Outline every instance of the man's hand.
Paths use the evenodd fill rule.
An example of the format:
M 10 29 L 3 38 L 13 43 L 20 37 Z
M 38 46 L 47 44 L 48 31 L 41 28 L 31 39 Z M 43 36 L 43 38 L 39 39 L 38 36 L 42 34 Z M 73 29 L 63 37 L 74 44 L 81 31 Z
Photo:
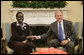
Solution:
M 41 39 L 39 37 L 41 36 L 32 36 L 36 39 Z
M 65 45 L 70 41 L 68 40 L 63 40 L 61 43 L 61 45 Z

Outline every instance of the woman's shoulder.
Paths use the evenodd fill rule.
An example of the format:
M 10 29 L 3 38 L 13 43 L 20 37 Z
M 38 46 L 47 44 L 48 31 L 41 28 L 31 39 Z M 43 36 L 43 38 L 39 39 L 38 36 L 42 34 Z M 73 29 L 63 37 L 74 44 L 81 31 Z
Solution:
M 10 24 L 15 24 L 17 22 L 13 22 Z
M 16 25 L 16 22 L 12 22 L 14 23 L 11 23 L 11 25 Z
M 29 25 L 29 24 L 24 22 L 24 25 L 25 23 L 28 27 Z

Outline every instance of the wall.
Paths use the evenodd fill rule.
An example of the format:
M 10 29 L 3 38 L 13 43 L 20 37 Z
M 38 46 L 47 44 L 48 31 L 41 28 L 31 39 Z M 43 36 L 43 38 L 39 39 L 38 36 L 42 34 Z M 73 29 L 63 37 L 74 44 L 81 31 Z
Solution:
M 81 1 L 67 1 L 68 3 L 68 7 L 67 8 L 69 9 L 67 14 L 68 16 L 68 18 L 66 19 L 73 21 L 74 22 L 78 21 L 79 22 L 83 22 L 83 5 L 81 5 Z M 13 7 L 11 7 L 12 3 L 12 1 L 1 1 L 1 23 L 10 22 L 14 21 L 12 19 L 12 17 L 13 15 L 11 11 L 9 10 Z
M 12 12 L 9 10 L 13 7 L 10 6 L 12 5 L 12 1 L 1 1 L 1 22 L 11 22 L 12 20 L 11 21 L 12 16 Z
M 69 16 L 68 20 L 70 20 L 74 22 L 77 22 L 75 21 L 79 22 L 83 22 L 83 4 L 82 6 L 81 1 L 67 1 L 68 3 L 68 9 L 69 9 L 67 13 L 68 13 L 68 18 Z

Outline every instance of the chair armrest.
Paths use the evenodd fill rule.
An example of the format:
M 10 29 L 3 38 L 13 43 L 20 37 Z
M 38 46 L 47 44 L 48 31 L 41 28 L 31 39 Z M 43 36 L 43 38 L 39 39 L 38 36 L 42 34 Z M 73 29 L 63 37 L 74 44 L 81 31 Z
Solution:
M 14 50 L 10 48 L 7 46 L 6 45 L 7 53 L 7 54 L 11 54 L 15 51 Z
M 81 37 L 80 36 L 79 41 L 82 41 L 83 39 L 83 37 Z
M 7 39 L 4 37 L 0 39 L 3 41 L 5 41 Z

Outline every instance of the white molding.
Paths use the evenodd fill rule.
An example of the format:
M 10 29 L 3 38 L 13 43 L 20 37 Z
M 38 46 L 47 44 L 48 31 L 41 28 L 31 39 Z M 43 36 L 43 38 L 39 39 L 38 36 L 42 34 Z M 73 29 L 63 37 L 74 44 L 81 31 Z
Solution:
M 62 10 L 64 15 L 64 17 L 63 15 L 64 19 L 67 19 L 67 13 L 68 9 L 66 8 L 53 8 L 55 9 L 46 8 L 48 9 L 44 8 L 35 9 L 37 8 L 34 9 L 32 8 L 13 8 L 9 10 L 12 11 L 13 15 L 12 19 L 15 21 L 16 21 L 16 13 L 19 11 L 23 12 L 25 20 L 24 18 L 24 22 L 25 22 L 33 26 L 36 25 L 43 25 L 41 24 L 45 25 L 44 24 L 48 25 L 55 21 L 56 21 L 55 17 L 54 17 L 56 9 L 57 10 Z
M 16 10 L 20 11 L 19 10 L 23 11 L 27 11 L 30 10 L 28 11 L 35 10 L 44 10 L 42 11 L 46 10 L 49 11 L 47 10 L 52 10 L 50 11 L 55 10 L 69 10 L 66 8 L 56 8 L 52 9 L 48 8 L 34 8 L 36 9 L 30 8 L 13 8 L 9 10 L 14 11 L 18 11 Z

